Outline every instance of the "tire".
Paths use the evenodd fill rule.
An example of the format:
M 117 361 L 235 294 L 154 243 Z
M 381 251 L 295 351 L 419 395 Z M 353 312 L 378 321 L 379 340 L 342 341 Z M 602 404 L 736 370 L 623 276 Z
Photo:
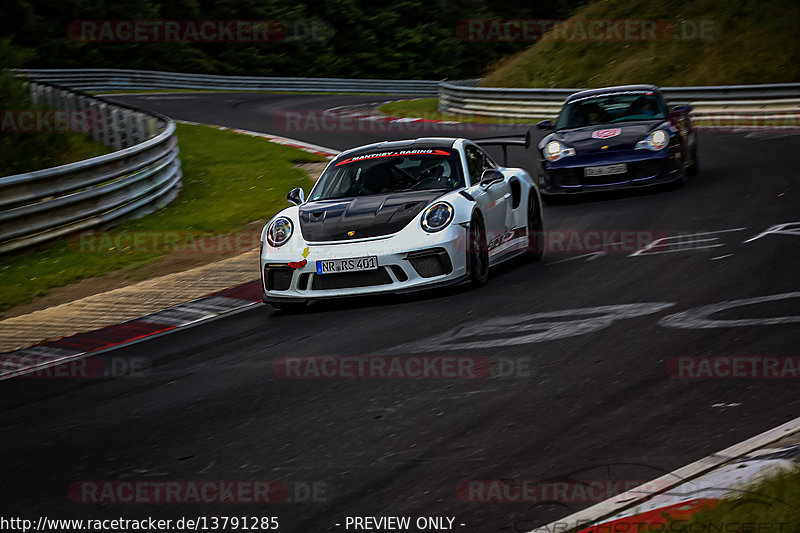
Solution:
M 529 194 L 527 223 L 528 241 L 528 245 L 524 257 L 527 262 L 537 262 L 542 259 L 544 244 L 543 228 L 542 207 L 539 201 L 535 190 L 531 189 Z
M 689 176 L 694 176 L 698 173 L 699 169 L 699 164 L 697 156 L 697 146 L 695 142 L 692 154 L 692 162 L 686 169 L 686 174 Z
M 542 199 L 543 203 L 550 205 L 556 205 L 557 203 L 557 198 L 556 198 L 551 195 L 541 194 Z
M 474 216 L 471 221 L 468 232 L 467 245 L 467 263 L 470 281 L 472 287 L 478 287 L 484 285 L 488 281 L 489 269 L 489 262 L 488 249 L 486 241 L 485 229 L 482 221 L 479 217 Z

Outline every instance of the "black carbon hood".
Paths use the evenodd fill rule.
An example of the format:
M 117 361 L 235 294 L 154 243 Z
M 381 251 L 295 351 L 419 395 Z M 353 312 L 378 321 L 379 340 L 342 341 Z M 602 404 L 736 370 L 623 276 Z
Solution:
M 311 242 L 324 241 L 343 241 L 394 234 L 402 229 L 433 200 L 447 192 L 442 190 L 423 190 L 369 195 L 352 198 L 325 200 L 309 202 L 299 207 L 300 228 L 304 239 Z

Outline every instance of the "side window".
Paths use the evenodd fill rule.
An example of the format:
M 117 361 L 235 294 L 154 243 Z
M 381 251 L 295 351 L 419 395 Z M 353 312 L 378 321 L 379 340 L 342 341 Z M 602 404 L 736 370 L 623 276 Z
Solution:
M 479 149 L 482 159 L 482 168 L 481 175 L 484 170 L 489 169 L 493 169 L 497 168 L 496 164 L 493 161 L 484 151 Z
M 470 178 L 470 183 L 474 185 L 480 180 L 484 167 L 484 158 L 481 152 L 475 147 L 468 144 L 465 148 L 465 155 L 467 164 L 467 168 Z

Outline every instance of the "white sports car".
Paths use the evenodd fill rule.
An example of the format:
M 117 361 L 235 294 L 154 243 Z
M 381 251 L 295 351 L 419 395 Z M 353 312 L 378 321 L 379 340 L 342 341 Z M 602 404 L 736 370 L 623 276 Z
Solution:
M 260 260 L 264 302 L 280 309 L 292 309 L 317 299 L 383 293 L 396 293 L 468 282 L 475 286 L 487 282 L 489 267 L 522 254 L 534 262 L 542 256 L 542 202 L 537 187 L 527 170 L 499 166 L 480 145 L 510 145 L 530 146 L 530 133 L 524 136 L 477 140 L 438 138 L 380 142 L 345 151 L 329 163 L 306 200 L 302 189 L 292 189 L 287 198 L 293 205 L 276 214 L 262 230 Z

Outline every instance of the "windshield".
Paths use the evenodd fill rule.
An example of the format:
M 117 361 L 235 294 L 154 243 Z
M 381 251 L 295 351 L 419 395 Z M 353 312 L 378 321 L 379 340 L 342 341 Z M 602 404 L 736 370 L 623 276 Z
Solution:
M 310 200 L 321 200 L 362 196 L 385 193 L 416 190 L 453 189 L 465 186 L 458 153 L 454 150 L 450 149 L 422 149 L 379 151 L 351 156 L 346 156 L 330 165 L 320 178 L 311 193 Z
M 626 121 L 666 119 L 666 108 L 661 98 L 652 91 L 624 91 L 626 92 L 609 93 L 577 99 L 566 104 L 559 115 L 556 125 L 556 129 L 565 129 Z

